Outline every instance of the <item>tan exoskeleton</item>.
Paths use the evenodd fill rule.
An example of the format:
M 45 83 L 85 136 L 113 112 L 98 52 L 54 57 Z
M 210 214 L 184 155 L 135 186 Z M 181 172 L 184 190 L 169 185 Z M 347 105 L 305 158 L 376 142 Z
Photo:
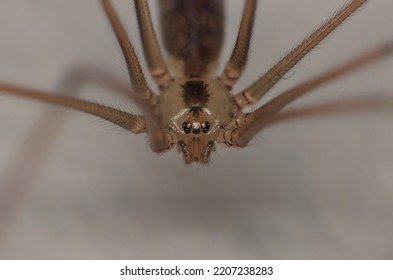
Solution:
M 118 17 L 109 0 L 100 0 L 119 42 L 127 65 L 131 85 L 131 89 L 123 89 L 142 109 L 144 116 L 140 116 L 95 103 L 71 97 L 61 96 L 3 83 L 0 83 L 0 92 L 22 96 L 83 111 L 107 120 L 134 133 L 147 132 L 150 137 L 150 147 L 155 152 L 160 153 L 170 149 L 175 145 L 183 153 L 186 163 L 197 162 L 207 163 L 216 143 L 224 143 L 228 146 L 244 147 L 265 126 L 286 117 L 277 113 L 290 102 L 317 87 L 356 68 L 367 64 L 392 52 L 393 46 L 389 44 L 370 52 L 324 74 L 303 83 L 287 91 L 250 113 L 243 113 L 242 109 L 257 102 L 295 65 L 327 36 L 368 0 L 352 0 L 317 29 L 250 86 L 236 94 L 231 95 L 231 88 L 240 77 L 246 65 L 257 0 L 246 0 L 237 40 L 231 56 L 221 75 L 217 77 L 211 75 L 212 66 L 218 59 L 223 39 L 223 0 L 160 0 L 161 16 L 164 42 L 169 54 L 176 60 L 181 62 L 182 75 L 178 77 L 171 74 L 160 50 L 150 16 L 147 0 L 134 0 L 145 57 L 150 73 L 160 90 L 160 95 L 156 94 L 149 88 L 134 49 Z

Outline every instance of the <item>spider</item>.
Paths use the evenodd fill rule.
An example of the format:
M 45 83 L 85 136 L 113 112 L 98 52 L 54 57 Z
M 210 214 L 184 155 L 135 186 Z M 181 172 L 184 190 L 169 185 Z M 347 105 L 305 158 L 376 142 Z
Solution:
M 193 1 L 165 0 L 160 1 L 164 44 L 171 57 L 180 64 L 182 75 L 176 76 L 172 73 L 164 59 L 153 28 L 147 0 L 134 0 L 143 49 L 149 72 L 160 90 L 158 95 L 149 87 L 137 56 L 121 22 L 110 0 L 100 0 L 101 4 L 115 33 L 126 63 L 130 81 L 130 89 L 118 88 L 129 96 L 142 110 L 143 116 L 137 115 L 89 101 L 71 97 L 58 95 L 0 82 L 0 91 L 70 108 L 85 112 L 104 119 L 136 134 L 145 132 L 149 135 L 152 152 L 163 153 L 176 145 L 187 164 L 194 162 L 208 163 L 216 143 L 237 147 L 244 147 L 263 128 L 286 117 L 280 114 L 280 110 L 294 100 L 317 87 L 359 67 L 367 64 L 392 52 L 393 46 L 389 44 L 365 54 L 288 90 L 251 112 L 245 113 L 243 109 L 256 103 L 304 57 L 357 10 L 365 4 L 368 0 L 353 0 L 339 10 L 253 83 L 246 88 L 236 93 L 231 93 L 233 85 L 237 82 L 246 66 L 257 4 L 257 0 L 246 0 L 235 46 L 229 60 L 220 75 L 214 76 L 214 67 L 219 55 L 223 39 L 223 0 L 197 0 Z

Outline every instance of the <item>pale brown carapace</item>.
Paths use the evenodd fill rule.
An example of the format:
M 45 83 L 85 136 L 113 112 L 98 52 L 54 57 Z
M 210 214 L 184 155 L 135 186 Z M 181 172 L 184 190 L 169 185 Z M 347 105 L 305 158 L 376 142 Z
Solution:
M 228 146 L 244 147 L 262 128 L 280 118 L 279 111 L 293 100 L 319 86 L 354 69 L 367 64 L 392 52 L 392 44 L 383 46 L 313 79 L 305 82 L 287 91 L 250 113 L 241 112 L 243 108 L 257 102 L 263 96 L 297 63 L 368 0 L 352 0 L 337 12 L 250 86 L 235 94 L 231 94 L 232 87 L 240 77 L 246 65 L 257 2 L 257 0 L 246 0 L 237 40 L 232 54 L 221 75 L 215 76 L 210 73 L 212 68 L 219 57 L 223 39 L 223 0 L 160 0 L 162 32 L 165 46 L 170 56 L 181 64 L 182 76 L 173 76 L 161 53 L 152 23 L 147 0 L 134 0 L 145 58 L 149 71 L 159 88 L 159 94 L 155 93 L 149 88 L 134 49 L 116 13 L 109 0 L 101 0 L 102 6 L 118 39 L 127 65 L 131 86 L 126 91 L 142 110 L 143 117 L 88 101 L 66 96 L 61 96 L 3 83 L 0 83 L 0 92 L 22 96 L 86 112 L 109 121 L 134 133 L 147 132 L 150 138 L 150 146 L 153 151 L 159 153 L 169 150 L 175 145 L 183 154 L 186 163 L 197 162 L 207 163 L 216 143 L 224 143 Z

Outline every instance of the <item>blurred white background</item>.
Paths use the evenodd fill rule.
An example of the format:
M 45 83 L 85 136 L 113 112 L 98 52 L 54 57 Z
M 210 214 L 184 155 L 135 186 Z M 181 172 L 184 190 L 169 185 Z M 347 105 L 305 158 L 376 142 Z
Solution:
M 298 120 L 267 128 L 245 149 L 218 147 L 210 165 L 184 165 L 182 157 L 175 150 L 159 156 L 149 151 L 146 136 L 133 135 L 85 114 L 58 108 L 48 111 L 48 105 L 0 94 L 0 189 L 2 213 L 0 228 L 0 258 L 7 259 L 81 259 L 190 259 L 240 258 L 255 259 L 324 259 L 393 258 L 393 109 Z M 0 0 L 0 80 L 54 92 L 67 71 L 78 65 L 91 65 L 106 69 L 125 80 L 126 74 L 120 51 L 98 0 L 57 0 Z M 343 0 L 260 0 L 248 69 L 234 91 L 248 85 L 347 1 Z M 298 65 L 264 100 L 269 100 L 281 91 L 393 38 L 393 0 L 380 0 L 370 2 Z M 319 89 L 294 103 L 292 107 L 316 104 L 350 97 L 378 95 L 393 98 L 393 56 L 383 61 Z M 234 43 L 244 1 L 226 0 L 228 22 L 222 60 L 226 61 Z M 80 97 L 136 111 L 136 106 L 113 93 L 95 86 L 87 86 L 81 92 Z M 141 52 L 132 1 L 113 0 L 137 48 Z M 156 1 L 150 1 L 153 15 L 157 15 Z M 43 117 L 49 129 L 42 129 Z

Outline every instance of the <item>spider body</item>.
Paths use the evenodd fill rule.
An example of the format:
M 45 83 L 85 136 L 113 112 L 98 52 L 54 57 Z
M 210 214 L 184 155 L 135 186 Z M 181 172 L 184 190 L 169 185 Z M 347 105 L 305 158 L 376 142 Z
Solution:
M 252 147 L 240 149 L 233 136 L 251 118 L 235 105 L 236 115 L 212 137 L 220 157 L 205 142 L 198 157 L 190 160 L 192 166 L 183 166 L 184 153 L 189 153 L 190 145 L 183 151 L 180 137 L 207 138 L 206 134 L 183 133 L 182 123 L 195 119 L 200 109 L 221 110 L 224 103 L 212 89 L 212 83 L 222 84 L 221 68 L 216 72 L 196 77 L 185 75 L 176 76 L 160 89 L 154 110 L 165 133 L 171 140 L 172 151 L 164 156 L 153 155 L 146 147 L 146 116 L 142 109 L 139 119 L 130 118 L 125 128 L 142 134 L 134 135 L 114 129 L 102 129 L 105 123 L 91 116 L 60 110 L 68 119 L 65 127 L 46 108 L 15 97 L 2 98 L 2 148 L 1 213 L 12 218 L 0 220 L 0 227 L 10 238 L 0 239 L 7 242 L 2 248 L 3 256 L 42 258 L 76 257 L 91 258 L 133 257 L 168 258 L 168 242 L 179 244 L 170 256 L 203 258 L 218 257 L 223 254 L 237 258 L 261 256 L 298 258 L 306 256 L 326 258 L 390 256 L 391 251 L 381 239 L 385 235 L 388 243 L 393 231 L 386 223 L 386 213 L 392 213 L 390 189 L 392 185 L 391 170 L 393 156 L 392 151 L 391 114 L 369 113 L 359 115 L 348 113 L 329 118 L 290 122 L 266 131 Z M 122 68 L 117 58 L 118 51 L 112 42 L 111 30 L 102 29 L 94 23 L 107 23 L 98 1 L 41 1 L 39 6 L 22 0 L 23 10 L 38 12 L 30 17 L 7 8 L 4 16 L 16 19 L 2 26 L 4 36 L 2 42 L 2 81 L 8 80 L 50 89 L 63 74 L 76 52 L 82 55 L 95 43 L 102 49 L 91 60 L 110 59 L 116 68 Z M 283 84 L 287 88 L 338 61 L 338 56 L 344 62 L 350 55 L 387 39 L 386 13 L 392 5 L 386 1 L 372 1 L 344 26 L 303 65 L 303 69 L 292 70 Z M 258 14 L 262 20 L 254 29 L 254 51 L 250 57 L 256 65 L 249 65 L 250 83 L 260 74 L 266 57 L 273 57 L 268 66 L 281 56 L 281 51 L 269 46 L 277 44 L 289 49 L 306 34 L 290 34 L 283 44 L 262 30 L 270 21 L 267 12 L 278 20 L 270 25 L 278 38 L 287 37 L 286 31 L 277 32 L 276 27 L 289 21 L 294 24 L 288 30 L 298 28 L 292 19 L 298 16 L 291 10 L 293 18 L 288 20 L 285 8 L 277 2 L 293 5 L 291 1 L 259 1 Z M 317 106 L 330 100 L 339 103 L 365 93 L 371 99 L 380 92 L 390 96 L 392 85 L 388 77 L 392 66 L 388 60 L 380 71 L 361 72 L 330 87 L 323 88 L 313 96 L 308 96 L 286 112 Z M 314 1 L 324 7 L 317 11 L 307 6 L 311 1 L 305 0 L 295 4 L 306 21 L 299 30 L 311 31 L 338 7 L 331 1 Z M 209 99 L 199 98 L 197 93 L 184 97 L 184 87 L 188 81 L 205 81 Z M 121 105 L 111 90 L 104 89 L 99 97 L 94 86 L 83 97 Z M 52 40 L 43 53 L 45 60 L 32 51 L 28 42 L 33 36 L 41 41 Z M 176 112 L 183 112 L 185 120 L 179 120 L 176 131 L 169 112 L 173 102 L 178 104 Z M 131 1 L 114 0 L 127 18 Z M 60 38 L 48 38 L 43 25 L 49 25 L 52 31 L 62 30 Z M 26 93 L 0 83 L 1 93 Z M 229 7 L 230 13 L 241 13 L 242 1 L 232 1 L 237 8 Z M 300 251 L 298 244 L 308 244 L 308 236 L 316 237 L 312 243 L 321 246 L 303 246 Z M 62 12 L 68 19 L 73 15 L 79 19 L 72 24 L 58 16 Z M 223 90 L 230 95 L 231 105 L 235 91 L 226 85 Z M 70 238 L 83 247 L 70 251 Z M 238 21 L 231 19 L 230 32 L 236 33 Z M 92 36 L 85 36 L 83 24 L 88 24 Z M 213 165 L 197 164 L 210 156 Z M 194 250 L 190 250 L 189 232 L 193 234 Z M 38 121 L 38 125 L 30 128 L 19 125 Z M 276 88 L 265 102 L 280 93 L 280 88 Z M 41 143 L 42 149 L 26 144 L 35 141 Z M 37 109 L 46 119 L 31 114 Z M 138 40 L 138 33 L 129 32 L 133 40 Z M 40 25 L 33 24 L 35 18 L 44 19 Z M 21 30 L 18 22 L 31 28 Z M 15 50 L 7 52 L 10 41 Z M 136 19 L 130 18 L 128 24 L 135 25 Z M 378 28 L 376 37 L 371 34 L 373 29 Z M 246 78 L 237 88 L 247 85 Z M 63 244 L 65 227 L 68 238 Z M 236 40 L 228 40 L 229 49 Z M 153 244 L 162 245 L 146 251 Z M 235 147 L 218 149 L 226 144 Z M 218 102 L 212 102 L 211 96 L 217 97 Z M 163 123 L 163 114 L 170 121 Z M 75 94 L 70 89 L 64 94 Z M 246 100 L 240 94 L 237 100 Z M 139 58 L 146 61 L 140 51 Z M 19 192 L 23 197 L 15 197 Z
M 393 43 L 388 44 L 367 53 L 325 73 L 309 80 L 284 92 L 249 113 L 243 113 L 242 109 L 257 102 L 293 67 L 325 38 L 357 10 L 365 4 L 368 0 L 353 0 L 344 6 L 248 87 L 236 93 L 232 93 L 232 87 L 240 77 L 246 65 L 257 4 L 257 0 L 246 0 L 237 39 L 230 58 L 220 75 L 216 76 L 210 72 L 218 58 L 223 36 L 223 0 L 198 0 L 192 1 L 170 0 L 160 0 L 164 44 L 170 55 L 182 65 L 180 76 L 173 75 L 161 53 L 151 19 L 147 0 L 134 0 L 145 58 L 150 74 L 161 91 L 157 94 L 149 87 L 137 56 L 124 28 L 110 0 L 101 0 L 101 4 L 114 31 L 126 62 L 131 86 L 126 88 L 116 86 L 116 90 L 121 90 L 140 106 L 143 116 L 136 115 L 92 102 L 66 96 L 61 96 L 8 84 L 0 83 L 0 91 L 86 112 L 111 122 L 134 133 L 146 132 L 149 136 L 151 150 L 161 154 L 176 145 L 183 154 L 186 163 L 197 162 L 207 163 L 216 143 L 224 143 L 228 146 L 243 147 L 262 129 L 269 124 L 285 119 L 285 114 L 280 116 L 280 111 L 294 100 L 316 88 L 344 74 L 385 56 L 393 51 Z M 306 114 L 301 112 L 296 115 Z

